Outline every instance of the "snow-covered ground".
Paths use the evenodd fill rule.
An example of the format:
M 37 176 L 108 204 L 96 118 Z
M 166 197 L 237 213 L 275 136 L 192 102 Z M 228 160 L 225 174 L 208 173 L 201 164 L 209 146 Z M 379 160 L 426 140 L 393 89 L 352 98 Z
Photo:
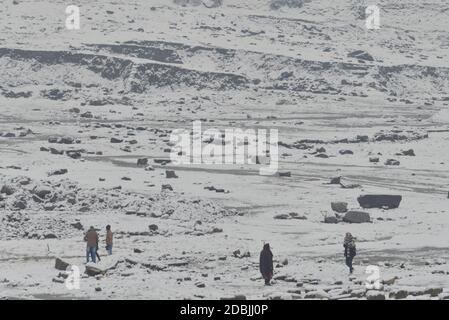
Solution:
M 180 0 L 80 1 L 81 30 L 65 29 L 65 1 L 2 1 L 0 14 L 0 190 L 0 298 L 74 299 L 217 299 L 244 295 L 247 299 L 266 298 L 299 299 L 310 298 L 353 299 L 377 298 L 438 299 L 449 297 L 448 170 L 449 115 L 449 39 L 447 34 L 449 5 L 446 1 L 379 1 L 381 29 L 368 31 L 360 14 L 365 2 L 344 0 L 322 1 L 223 0 L 220 6 L 211 5 L 220 1 Z M 194 120 L 201 120 L 203 129 L 277 129 L 279 133 L 279 171 L 291 176 L 261 176 L 258 165 L 175 165 L 164 160 L 170 159 L 170 133 L 177 128 L 191 130 Z M 110 224 L 115 234 L 114 255 L 105 257 L 95 266 L 105 272 L 96 276 L 84 275 L 85 249 L 83 235 L 89 226 L 98 227 L 103 242 L 105 225 Z M 325 218 L 334 215 L 330 202 L 348 202 L 348 209 L 368 212 L 372 223 L 324 223 Z M 365 194 L 390 194 L 403 196 L 398 209 L 361 209 L 356 197 Z M 265 241 L 271 244 L 276 265 L 273 287 L 264 287 L 258 268 L 259 253 Z M 67 290 L 63 272 L 55 269 L 56 257 L 81 269 L 80 290 Z M 344 261 L 342 244 L 345 233 L 350 232 L 358 239 L 354 274 L 349 276 Z M 368 265 L 379 266 L 382 289 L 367 292 L 365 284 Z M 303 3 L 300 7 L 275 6 L 271 3 Z M 342 184 L 329 184 L 331 178 L 340 176 Z M 385 165 L 388 159 L 398 160 L 400 165 Z M 177 178 L 167 178 L 167 171 L 174 170 Z M 137 165 L 138 159 L 148 159 L 148 165 Z M 102 244 L 99 255 L 106 254 Z

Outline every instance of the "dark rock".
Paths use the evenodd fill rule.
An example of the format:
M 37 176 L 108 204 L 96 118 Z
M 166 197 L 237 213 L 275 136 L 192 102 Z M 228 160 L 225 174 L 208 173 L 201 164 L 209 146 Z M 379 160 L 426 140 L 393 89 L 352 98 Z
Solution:
M 147 166 L 148 164 L 148 159 L 146 158 L 141 158 L 137 160 L 137 165 L 140 166 Z
M 171 185 L 169 184 L 163 184 L 161 187 L 162 190 L 168 190 L 173 191 L 173 189 Z
M 346 202 L 331 202 L 331 206 L 332 210 L 338 213 L 343 213 L 347 212 L 348 208 L 347 210 L 348 203 Z
M 93 118 L 93 114 L 89 111 L 86 112 L 80 115 L 80 117 L 89 119 Z
M 393 159 L 388 159 L 383 163 L 386 165 L 398 166 L 400 165 L 400 161 Z
M 90 266 L 86 266 L 85 270 L 85 274 L 87 274 L 89 276 L 95 276 L 99 275 L 104 274 L 104 271 L 98 268 Z
M 9 185 L 5 185 L 1 188 L 0 193 L 2 194 L 11 195 L 15 193 L 15 188 L 13 186 Z
M 383 292 L 375 290 L 368 290 L 365 295 L 368 301 L 369 300 L 385 300 L 385 294 Z
M 63 137 L 59 139 L 58 142 L 58 143 L 63 144 L 72 144 L 74 143 L 74 139 L 71 137 Z
M 334 215 L 329 215 L 331 216 L 326 216 L 324 219 L 324 223 L 334 224 L 338 223 L 338 218 Z
M 50 188 L 44 187 L 37 187 L 33 190 L 33 194 L 37 195 L 39 198 L 43 199 L 52 192 Z
M 357 50 L 350 52 L 348 55 L 348 57 L 353 58 L 360 60 L 367 61 L 374 61 L 374 59 L 370 54 L 365 51 L 361 50 Z
M 50 148 L 50 150 L 51 154 L 58 155 L 63 155 L 64 153 L 64 151 L 63 150 L 59 150 L 54 148 Z
M 57 270 L 66 271 L 67 269 L 70 265 L 59 258 L 56 258 L 55 263 L 55 267 Z
M 149 229 L 152 231 L 157 231 L 158 230 L 158 226 L 155 224 L 151 224 L 150 226 L 149 224 Z
M 272 218 L 276 219 L 280 219 L 282 220 L 291 218 L 290 217 L 290 215 L 286 214 L 280 214 L 276 215 Z
M 68 173 L 68 170 L 66 169 L 58 169 L 60 170 L 56 170 L 49 173 L 49 176 L 59 175 L 63 175 Z
M 79 222 L 75 222 L 77 223 L 72 223 L 71 226 L 76 229 L 78 230 L 82 230 L 84 229 L 83 225 Z
M 122 143 L 123 141 L 123 139 L 119 139 L 114 137 L 113 136 L 110 140 L 111 143 Z
M 394 208 L 398 208 L 403 197 L 399 195 L 391 195 L 373 194 L 370 195 L 362 195 L 357 198 L 357 200 L 362 208 L 385 208 L 385 207 L 390 209 Z
M 341 177 L 335 177 L 331 179 L 330 184 L 340 184 L 341 182 Z
M 355 223 L 364 223 L 371 222 L 369 213 L 361 211 L 348 211 L 345 215 L 343 219 L 344 222 Z
M 291 172 L 289 171 L 285 171 L 287 172 L 278 172 L 279 177 L 291 177 Z
M 236 295 L 232 297 L 223 297 L 219 299 L 221 300 L 246 300 L 246 296 L 244 295 Z
M 401 155 L 408 156 L 415 156 L 414 150 L 412 149 L 408 149 L 410 150 L 405 150 L 401 152 Z
M 443 289 L 441 288 L 428 288 L 430 289 L 425 290 L 424 294 L 428 294 L 432 297 L 436 297 L 443 292 Z
M 27 205 L 26 201 L 20 200 L 19 201 L 15 201 L 13 205 L 14 208 L 19 210 L 23 210 L 26 209 Z
M 167 179 L 172 178 L 178 178 L 178 177 L 175 172 L 174 170 L 166 170 L 166 177 Z

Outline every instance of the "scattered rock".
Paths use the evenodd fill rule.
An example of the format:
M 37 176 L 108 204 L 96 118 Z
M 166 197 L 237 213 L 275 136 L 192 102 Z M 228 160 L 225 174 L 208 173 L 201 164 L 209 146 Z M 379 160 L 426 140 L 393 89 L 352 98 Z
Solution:
M 141 158 L 137 160 L 137 165 L 140 166 L 147 166 L 148 164 L 148 159 L 146 158 Z
M 70 265 L 59 258 L 56 258 L 55 263 L 55 269 L 63 271 L 66 271 L 67 269 Z
M 291 218 L 290 217 L 290 215 L 286 214 L 279 214 L 277 215 L 276 216 L 275 214 L 274 219 L 280 219 L 282 220 Z
M 104 274 L 104 271 L 98 268 L 91 266 L 87 265 L 85 269 L 85 274 L 87 274 L 89 276 L 94 276 L 94 277 L 98 275 Z
M 351 52 L 346 56 L 353 58 L 363 61 L 374 61 L 374 59 L 370 54 L 365 51 L 361 50 L 356 50 Z
M 331 202 L 331 206 L 332 210 L 338 213 L 344 213 L 348 211 L 347 207 L 348 205 L 348 203 L 346 202 Z
M 401 151 L 401 153 L 397 155 L 410 156 L 415 156 L 414 150 L 413 149 L 410 149 L 406 150 Z
M 161 190 L 168 190 L 173 191 L 173 187 L 169 184 L 164 184 L 161 186 Z
M 113 136 L 110 140 L 111 143 L 122 143 L 123 141 L 123 139 L 119 139 L 114 137 Z
M 76 229 L 78 230 L 82 230 L 84 229 L 83 225 L 79 222 L 75 222 L 77 223 L 72 223 L 71 226 Z
M 178 177 L 175 172 L 174 170 L 166 170 L 166 177 L 167 179 L 172 178 L 178 178 Z
M 387 159 L 384 163 L 385 165 L 398 166 L 400 165 L 400 161 L 393 159 Z
M 424 294 L 428 294 L 432 297 L 436 297 L 443 292 L 443 289 L 441 288 L 429 288 L 424 291 Z
M 0 193 L 2 194 L 11 195 L 15 193 L 15 188 L 13 186 L 9 185 L 5 185 L 1 188 Z
M 385 294 L 382 292 L 375 290 L 368 290 L 365 295 L 368 301 L 369 300 L 385 300 Z
M 402 199 L 402 195 L 393 195 L 373 194 L 368 195 L 362 195 L 357 198 L 357 200 L 362 208 L 387 208 L 389 209 L 398 208 Z
M 236 295 L 232 297 L 223 297 L 219 299 L 221 300 L 246 300 L 246 296 L 244 295 Z
M 339 222 L 338 218 L 334 215 L 326 215 L 324 219 L 324 223 L 333 224 L 335 224 Z
M 371 222 L 369 213 L 361 211 L 348 211 L 345 215 L 343 219 L 344 222 L 355 223 L 366 223 Z
M 287 172 L 278 172 L 278 176 L 281 177 L 291 177 L 291 172 L 289 171 L 285 171 Z
M 330 184 L 340 184 L 341 182 L 341 177 L 335 177 L 331 179 Z
M 61 169 L 53 171 L 48 174 L 50 176 L 59 175 L 63 175 L 68 173 L 68 170 L 66 169 Z
M 13 204 L 13 208 L 18 210 L 22 210 L 26 209 L 27 205 L 26 201 L 18 200 L 20 201 L 15 201 Z

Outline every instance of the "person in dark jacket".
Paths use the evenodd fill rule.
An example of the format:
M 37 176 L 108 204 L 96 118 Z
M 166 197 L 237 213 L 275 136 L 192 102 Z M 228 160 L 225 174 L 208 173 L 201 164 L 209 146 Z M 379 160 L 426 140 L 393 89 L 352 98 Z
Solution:
M 84 238 L 84 242 L 85 240 L 87 245 L 86 250 L 86 256 L 87 264 L 89 261 L 89 257 L 91 258 L 92 262 L 96 263 L 96 258 L 97 254 L 96 253 L 96 249 L 98 245 L 98 239 L 99 241 L 98 235 L 93 226 L 91 226 Z
M 343 246 L 344 246 L 344 255 L 346 260 L 346 264 L 348 267 L 351 275 L 353 272 L 353 259 L 356 255 L 356 249 L 355 240 L 351 234 L 352 233 L 346 233 Z
M 270 245 L 268 243 L 264 244 L 263 249 L 260 254 L 260 271 L 265 281 L 265 285 L 270 285 L 270 281 L 273 276 L 273 255 L 270 249 Z

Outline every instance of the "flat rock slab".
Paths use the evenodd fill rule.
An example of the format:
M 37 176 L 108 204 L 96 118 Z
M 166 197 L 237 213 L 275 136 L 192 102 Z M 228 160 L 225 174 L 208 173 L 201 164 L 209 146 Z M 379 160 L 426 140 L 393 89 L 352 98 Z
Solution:
M 355 223 L 366 223 L 371 222 L 369 213 L 361 211 L 348 211 L 345 215 L 343 219 L 344 222 Z
M 370 195 L 362 195 L 357 198 L 359 203 L 362 208 L 385 208 L 385 207 L 390 209 L 394 208 L 398 208 L 403 197 L 399 195 L 391 195 L 373 194 Z

